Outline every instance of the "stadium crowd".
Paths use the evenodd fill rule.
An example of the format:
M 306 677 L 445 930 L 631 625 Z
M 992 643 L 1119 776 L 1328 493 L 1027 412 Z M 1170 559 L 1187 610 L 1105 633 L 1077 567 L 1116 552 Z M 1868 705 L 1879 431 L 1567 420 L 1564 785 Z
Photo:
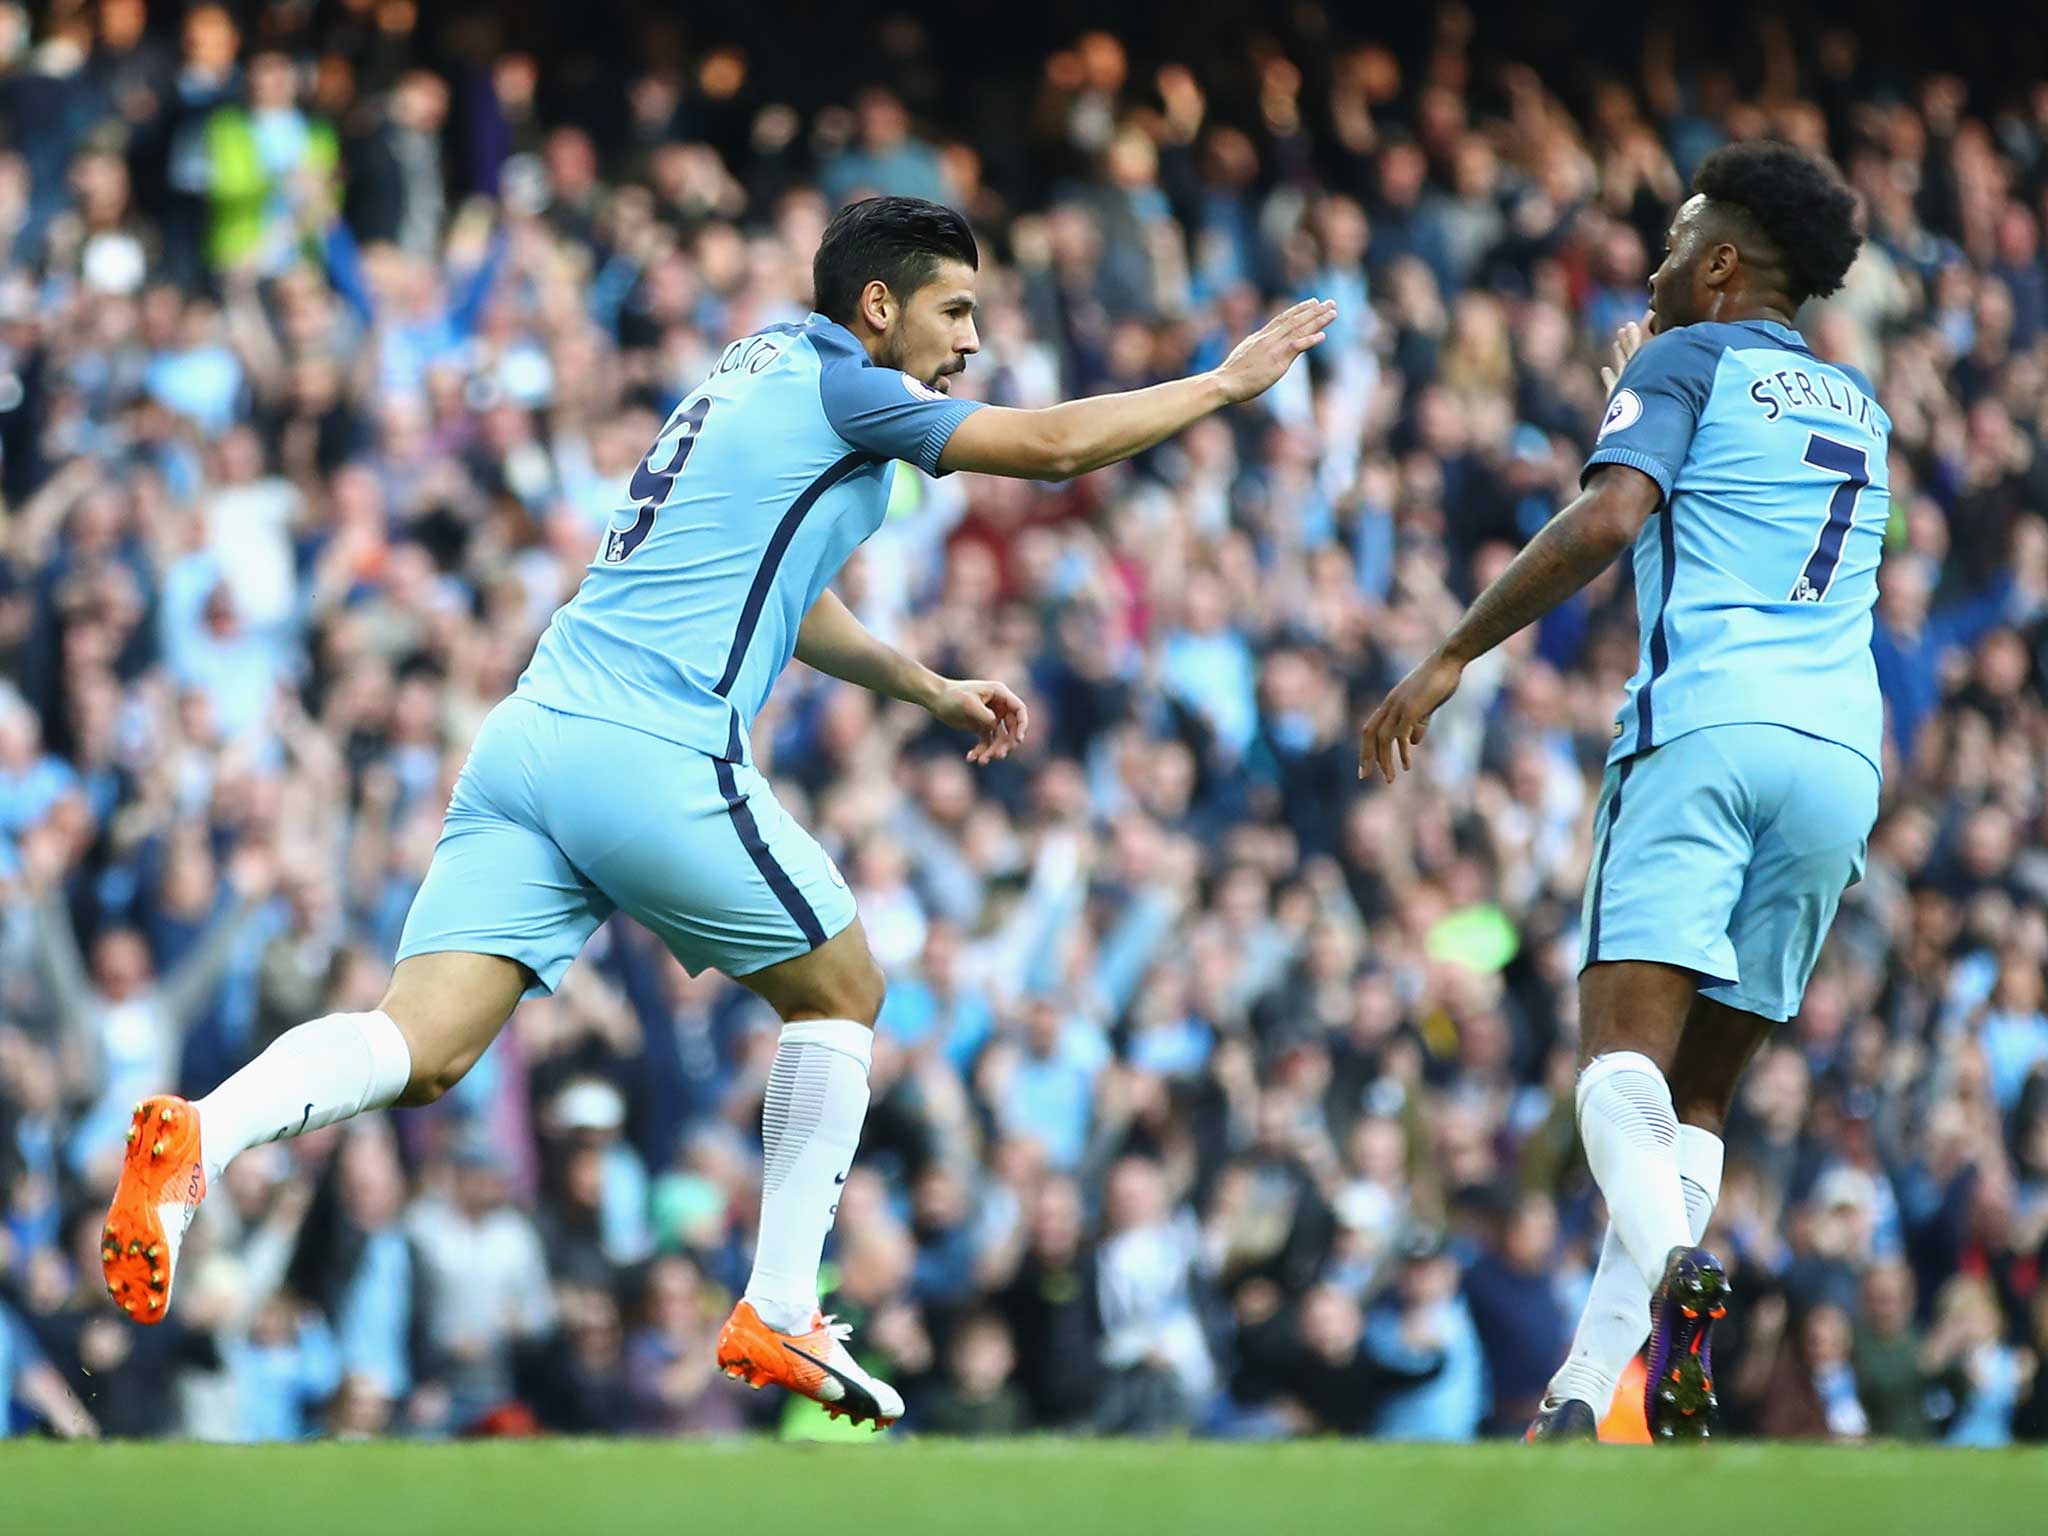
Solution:
M 1814 348 L 1871 374 L 1895 423 L 1889 544 L 1874 643 L 1890 714 L 1885 811 L 1803 1011 L 1757 1062 L 1740 1100 L 1714 1234 L 1742 1301 L 1717 1349 L 1730 1428 L 1750 1434 L 1991 1444 L 2048 1436 L 2048 1002 L 2048 523 L 2048 85 L 1996 96 L 1876 67 L 1856 34 L 1763 23 L 1728 69 L 1653 28 L 1639 58 L 1570 78 L 1500 57 L 1458 4 L 1398 51 L 1324 26 L 1189 63 L 1098 30 L 1002 68 L 1008 121 L 963 132 L 926 22 L 876 22 L 873 79 L 814 102 L 741 47 L 698 43 L 645 7 L 626 71 L 598 85 L 480 12 L 393 0 L 177 8 L 103 0 L 0 14 L 0 898 L 0 1430 L 265 1439 L 526 1432 L 831 1434 L 812 1404 L 749 1393 L 715 1373 L 712 1337 L 747 1269 L 772 1015 L 718 975 L 690 977 L 643 931 L 616 920 L 446 1100 L 246 1154 L 201 1213 L 168 1324 L 137 1329 L 106 1304 L 94 1248 L 132 1102 L 146 1091 L 202 1092 L 294 1022 L 375 1003 L 468 739 L 571 591 L 646 444 L 729 337 L 807 312 L 810 253 L 831 210 L 869 191 L 929 195 L 968 210 L 982 239 L 982 348 L 959 389 L 1028 406 L 1201 369 L 1278 304 L 1314 292 L 1343 306 L 1331 340 L 1275 390 L 1120 469 L 1053 486 L 899 472 L 897 506 L 841 584 L 869 625 L 945 671 L 1011 680 L 1033 703 L 1029 749 L 981 772 L 923 718 L 793 667 L 753 738 L 785 804 L 836 853 L 888 978 L 866 1140 L 840 1209 L 827 1303 L 910 1402 L 906 1430 L 1466 1437 L 1520 1430 L 1565 1349 L 1602 1227 L 1571 1124 L 1578 911 L 1598 768 L 1637 640 L 1622 568 L 1470 673 L 1412 777 L 1389 790 L 1355 777 L 1356 721 L 1573 488 L 1603 404 L 1597 367 L 1615 325 L 1634 316 L 1692 167 L 1720 141 L 1769 133 L 1833 155 L 1864 204 L 1870 239 L 1842 294 L 1800 317 Z

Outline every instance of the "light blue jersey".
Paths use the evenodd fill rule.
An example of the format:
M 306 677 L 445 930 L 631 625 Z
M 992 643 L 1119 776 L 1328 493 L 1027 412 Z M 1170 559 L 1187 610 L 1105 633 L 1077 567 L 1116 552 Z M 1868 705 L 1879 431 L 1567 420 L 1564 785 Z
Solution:
M 1692 325 L 1652 338 L 1624 370 L 1587 469 L 1613 462 L 1650 474 L 1666 497 L 1634 546 L 1642 657 L 1620 715 L 1597 816 L 1594 861 L 1583 913 L 1583 963 L 1649 961 L 1690 970 L 1707 997 L 1770 1021 L 1796 1014 L 1844 889 L 1861 876 L 1880 793 L 1882 706 L 1869 644 L 1887 507 L 1887 418 L 1860 373 L 1818 360 L 1790 328 L 1761 321 Z
M 978 404 L 952 400 L 898 371 L 875 366 L 850 331 L 816 313 L 803 324 L 774 326 L 728 345 L 711 375 L 674 412 L 630 481 L 629 503 L 614 512 L 578 593 L 554 617 L 515 693 L 553 710 L 635 728 L 729 762 L 749 762 L 748 729 L 794 652 L 800 623 L 853 550 L 883 523 L 897 459 L 937 474 L 940 455 L 956 426 Z
M 854 900 L 829 854 L 787 814 L 751 761 L 747 731 L 794 652 L 801 622 L 853 549 L 883 523 L 896 459 L 933 471 L 952 432 L 976 404 L 953 401 L 895 370 L 874 366 L 848 330 L 813 313 L 803 326 L 777 326 L 729 345 L 709 379 L 680 404 L 629 483 L 630 503 L 615 511 L 577 595 L 556 614 L 517 690 L 489 714 L 456 783 L 430 869 L 408 914 L 397 957 L 453 951 L 507 956 L 531 972 L 528 996 L 552 992 L 598 925 L 622 911 L 657 933 L 692 974 L 711 966 L 739 978 L 818 949 L 855 920 Z
M 1881 768 L 1882 707 L 1870 645 L 1876 576 L 1888 514 L 1887 444 L 1891 423 L 1860 372 L 1817 359 L 1794 330 L 1768 321 L 1694 324 L 1652 337 L 1626 367 L 1585 470 L 1613 462 L 1650 474 L 1667 498 L 1636 541 L 1634 559 L 1642 654 L 1618 722 L 1610 761 L 1617 762 L 1706 726 L 1775 723 L 1846 746 Z

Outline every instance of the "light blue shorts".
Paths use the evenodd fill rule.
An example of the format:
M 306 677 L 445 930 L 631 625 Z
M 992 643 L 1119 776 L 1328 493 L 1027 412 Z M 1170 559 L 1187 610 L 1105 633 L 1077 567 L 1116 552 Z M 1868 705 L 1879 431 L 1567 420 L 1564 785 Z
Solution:
M 1864 757 L 1846 747 L 1783 726 L 1758 724 L 1719 726 L 1694 731 L 1608 768 L 1597 814 L 1597 840 L 1583 909 L 1583 963 L 1630 960 L 1655 961 L 1698 972 L 1701 992 L 1735 1008 L 1781 1022 L 1796 1012 L 1845 888 L 1860 880 L 1879 798 L 1880 774 Z
M 515 695 L 490 711 L 458 779 L 432 864 L 408 914 L 397 956 L 456 951 L 508 956 L 539 978 L 529 996 L 552 992 L 593 931 L 615 911 L 623 911 L 656 933 L 693 974 L 710 967 L 738 977 L 811 951 L 848 926 L 856 915 L 852 897 L 830 856 L 783 810 L 759 772 L 624 726 L 557 712 Z

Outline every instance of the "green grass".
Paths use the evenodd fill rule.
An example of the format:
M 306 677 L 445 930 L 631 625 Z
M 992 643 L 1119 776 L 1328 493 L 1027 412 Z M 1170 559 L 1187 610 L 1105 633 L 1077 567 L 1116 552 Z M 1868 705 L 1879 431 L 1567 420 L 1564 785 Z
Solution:
M 1837 1536 L 2006 1536 L 2041 1528 L 2048 1464 L 2042 1454 L 1733 1445 L 1671 1450 L 1577 1447 L 1535 1452 L 1516 1445 L 1430 1448 L 1327 1442 L 1267 1446 L 1038 1440 L 969 1444 L 878 1440 L 863 1446 L 550 1441 L 449 1445 L 370 1444 L 235 1448 L 183 1445 L 0 1443 L 0 1532 L 21 1536 L 90 1532 L 117 1536 L 493 1535 L 497 1533 L 824 1536 L 919 1532 L 1155 1536 L 1207 1530 L 1254 1536 L 1509 1533 L 1753 1536 L 1782 1531 Z

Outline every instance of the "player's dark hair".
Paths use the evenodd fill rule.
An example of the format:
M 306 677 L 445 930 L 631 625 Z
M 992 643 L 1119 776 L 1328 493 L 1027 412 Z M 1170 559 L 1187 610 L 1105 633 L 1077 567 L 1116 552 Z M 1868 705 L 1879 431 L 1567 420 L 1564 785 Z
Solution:
M 1709 154 L 1697 169 L 1692 188 L 1713 202 L 1739 208 L 1773 246 L 1783 268 L 1795 305 L 1813 297 L 1826 297 L 1839 289 L 1863 239 L 1855 226 L 1856 197 L 1825 162 L 1787 143 L 1760 140 L 1729 144 Z
M 838 211 L 826 228 L 814 260 L 814 304 L 818 312 L 844 325 L 853 319 L 861 293 L 870 281 L 880 279 L 902 300 L 929 281 L 938 263 L 949 258 L 978 269 L 978 247 L 965 217 L 949 207 L 920 198 L 889 196 L 865 198 Z

